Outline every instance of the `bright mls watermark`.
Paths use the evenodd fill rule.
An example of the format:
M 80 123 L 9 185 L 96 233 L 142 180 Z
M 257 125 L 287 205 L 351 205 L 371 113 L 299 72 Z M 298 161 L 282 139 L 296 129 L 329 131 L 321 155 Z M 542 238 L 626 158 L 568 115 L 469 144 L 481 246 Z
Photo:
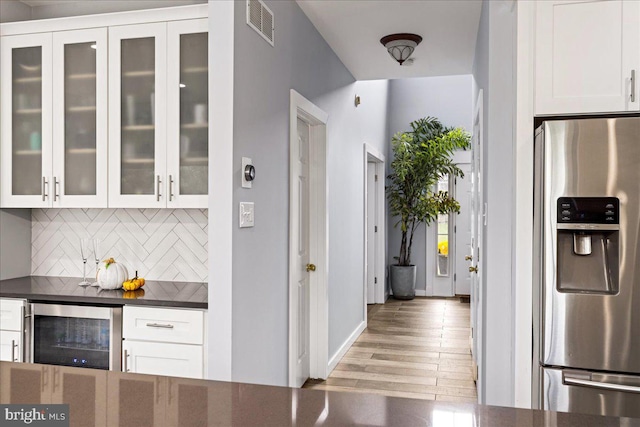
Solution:
M 69 427 L 69 404 L 28 405 L 13 404 L 9 405 L 0 405 L 0 426 L 26 426 L 24 425 L 39 427 Z

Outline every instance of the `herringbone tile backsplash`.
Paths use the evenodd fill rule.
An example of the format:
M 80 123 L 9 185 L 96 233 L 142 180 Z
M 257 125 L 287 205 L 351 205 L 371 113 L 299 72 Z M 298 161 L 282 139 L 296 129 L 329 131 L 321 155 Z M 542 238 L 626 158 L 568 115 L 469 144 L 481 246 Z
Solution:
M 82 260 L 79 241 L 83 237 L 100 239 L 99 256 L 101 260 L 112 257 L 126 266 L 131 277 L 137 271 L 141 277 L 151 280 L 206 282 L 208 278 L 208 231 L 207 210 L 189 209 L 32 209 L 32 275 L 82 277 Z M 87 265 L 87 277 L 95 277 L 95 261 L 92 253 Z

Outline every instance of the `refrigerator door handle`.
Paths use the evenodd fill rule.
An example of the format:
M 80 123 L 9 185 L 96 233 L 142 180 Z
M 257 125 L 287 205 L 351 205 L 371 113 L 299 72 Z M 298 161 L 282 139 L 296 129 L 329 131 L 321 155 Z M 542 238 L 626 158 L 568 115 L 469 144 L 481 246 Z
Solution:
M 606 390 L 623 392 L 634 393 L 640 393 L 640 386 L 623 385 L 621 384 L 603 382 L 588 380 L 581 378 L 572 377 L 570 374 L 565 373 L 563 376 L 563 383 L 567 385 L 571 385 L 587 387 Z M 580 376 L 584 378 L 584 375 Z

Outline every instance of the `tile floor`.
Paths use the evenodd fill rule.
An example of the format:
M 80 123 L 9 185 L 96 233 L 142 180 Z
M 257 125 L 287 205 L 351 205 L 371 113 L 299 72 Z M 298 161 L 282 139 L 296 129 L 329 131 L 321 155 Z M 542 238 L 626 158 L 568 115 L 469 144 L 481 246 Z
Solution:
M 368 326 L 346 354 L 326 381 L 310 380 L 303 387 L 325 390 L 369 393 L 390 396 L 432 400 L 476 402 L 477 396 L 472 374 L 472 365 L 470 349 L 470 306 L 457 298 L 439 299 L 418 297 L 410 301 L 401 301 L 390 298 L 385 305 L 368 306 Z

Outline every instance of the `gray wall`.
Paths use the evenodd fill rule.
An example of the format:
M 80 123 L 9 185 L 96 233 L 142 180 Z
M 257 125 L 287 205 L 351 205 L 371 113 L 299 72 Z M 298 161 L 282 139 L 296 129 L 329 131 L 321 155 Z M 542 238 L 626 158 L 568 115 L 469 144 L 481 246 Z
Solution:
M 480 252 L 485 254 L 483 278 L 485 297 L 483 308 L 483 329 L 481 338 L 484 344 L 483 355 L 484 386 L 480 391 L 480 403 L 503 406 L 514 406 L 514 363 L 513 359 L 514 327 L 511 256 L 513 236 L 513 147 L 515 143 L 515 44 L 516 18 L 514 1 L 484 1 L 477 41 L 473 74 L 478 88 L 483 90 L 484 126 L 484 176 L 483 189 L 488 209 L 487 224 L 484 230 L 484 245 Z
M 0 280 L 31 275 L 31 209 L 0 209 Z
M 22 21 L 31 19 L 31 8 L 27 5 L 16 0 L 0 0 L 0 23 L 13 22 L 18 21 Z
M 410 130 L 409 124 L 414 120 L 428 116 L 436 117 L 446 126 L 464 127 L 467 131 L 472 131 L 472 95 L 472 75 L 459 75 L 457 76 L 431 77 L 393 80 L 390 83 L 389 120 L 389 131 L 388 142 L 395 133 Z M 426 257 L 427 244 L 436 244 L 431 241 L 427 242 L 425 225 L 421 225 L 416 229 L 412 251 L 412 263 L 417 266 L 416 291 L 426 291 L 427 278 L 432 276 L 427 272 Z M 401 233 L 399 228 L 393 228 L 399 218 L 391 216 L 388 221 L 389 244 L 387 256 L 389 265 L 397 262 L 393 257 L 398 256 L 401 239 Z M 388 159 L 393 158 L 389 141 L 388 150 Z
M 328 124 L 329 266 L 329 359 L 363 320 L 363 236 L 364 218 L 363 141 L 384 152 L 387 134 L 386 119 L 387 82 L 355 82 L 353 77 L 322 38 L 295 2 L 269 1 L 267 6 L 274 12 L 276 25 L 275 48 L 268 44 L 246 24 L 245 2 L 235 3 L 234 158 L 234 212 L 237 219 L 239 201 L 255 201 L 255 228 L 233 230 L 233 356 L 232 377 L 234 381 L 283 385 L 288 384 L 288 316 L 289 90 L 294 89 L 329 114 Z M 241 188 L 240 166 L 243 155 L 252 158 L 258 174 L 251 190 Z M 362 97 L 362 105 L 356 109 L 353 102 L 356 93 Z

